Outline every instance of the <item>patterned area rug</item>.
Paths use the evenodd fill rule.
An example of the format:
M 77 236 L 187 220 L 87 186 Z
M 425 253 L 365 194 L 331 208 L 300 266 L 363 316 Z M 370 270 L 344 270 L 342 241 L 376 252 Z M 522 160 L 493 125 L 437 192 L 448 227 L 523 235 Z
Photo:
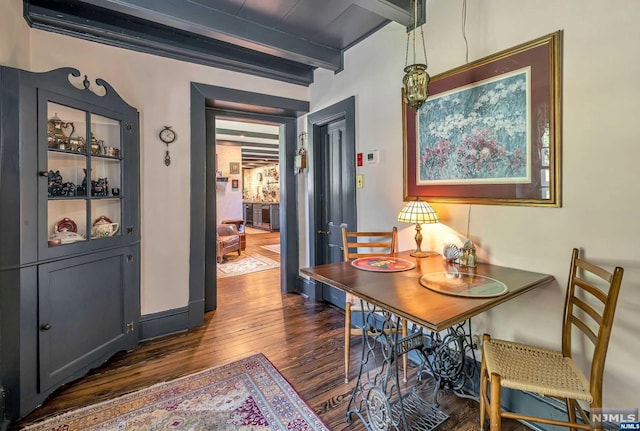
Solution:
M 262 246 L 260 247 L 263 248 L 279 254 L 280 252 L 280 244 L 276 244 L 272 245 L 268 245 Z
M 226 257 L 222 264 L 217 265 L 217 276 L 220 278 L 231 277 L 256 272 L 280 267 L 279 262 L 273 260 L 258 254 L 245 254 L 238 256 L 234 254 L 231 254 Z
M 329 431 L 318 416 L 299 396 L 293 388 L 270 362 L 261 353 L 235 362 L 161 384 L 111 400 L 73 411 L 28 427 L 24 431 L 49 431 L 54 430 L 77 431 L 123 431 L 173 430 L 260 431 L 280 430 L 297 431 Z

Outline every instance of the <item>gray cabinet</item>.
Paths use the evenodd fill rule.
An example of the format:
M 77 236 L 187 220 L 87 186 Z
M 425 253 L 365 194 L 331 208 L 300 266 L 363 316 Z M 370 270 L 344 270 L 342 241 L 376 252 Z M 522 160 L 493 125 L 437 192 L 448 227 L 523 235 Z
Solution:
M 253 224 L 253 204 L 251 203 L 245 203 L 247 202 L 243 203 L 243 217 L 245 221 L 245 226 L 252 226 Z
M 6 391 L 6 415 L 11 421 L 25 416 L 57 388 L 84 375 L 119 351 L 132 349 L 137 345 L 140 303 L 139 164 L 138 111 L 123 101 L 110 85 L 102 80 L 91 82 L 74 69 L 66 68 L 44 73 L 33 73 L 11 68 L 0 67 L 0 234 L 4 238 L 0 253 L 0 384 Z
M 278 230 L 280 229 L 279 220 L 280 213 L 279 206 L 278 204 L 271 204 L 270 207 L 270 230 L 275 231 L 273 230 Z

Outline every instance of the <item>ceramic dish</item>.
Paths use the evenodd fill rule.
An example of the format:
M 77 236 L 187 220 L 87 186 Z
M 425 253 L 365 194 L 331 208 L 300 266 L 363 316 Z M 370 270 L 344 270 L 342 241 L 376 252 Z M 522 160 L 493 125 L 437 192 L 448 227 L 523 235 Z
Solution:
M 71 219 L 67 218 L 64 218 L 58 222 L 55 226 L 55 232 L 66 232 L 64 231 L 73 232 L 77 232 L 77 226 L 75 222 Z

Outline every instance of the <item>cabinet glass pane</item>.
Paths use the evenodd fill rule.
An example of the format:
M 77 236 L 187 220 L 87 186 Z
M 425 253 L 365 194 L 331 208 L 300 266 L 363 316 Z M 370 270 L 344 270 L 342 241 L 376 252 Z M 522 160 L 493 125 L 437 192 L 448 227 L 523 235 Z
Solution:
M 121 154 L 121 141 L 120 123 L 119 121 L 95 114 L 91 114 L 91 155 L 100 155 L 110 157 L 119 158 Z
M 91 200 L 91 217 L 92 223 L 91 236 L 92 240 L 98 240 L 121 235 L 121 201 L 117 198 L 106 198 L 104 199 L 95 199 Z
M 48 116 L 47 133 L 47 145 L 49 150 L 67 152 L 75 152 L 86 153 L 86 112 L 66 106 L 50 102 L 47 105 Z
M 49 247 L 62 246 L 80 241 L 85 241 L 87 237 L 86 211 L 86 199 L 57 199 L 48 201 L 48 229 Z

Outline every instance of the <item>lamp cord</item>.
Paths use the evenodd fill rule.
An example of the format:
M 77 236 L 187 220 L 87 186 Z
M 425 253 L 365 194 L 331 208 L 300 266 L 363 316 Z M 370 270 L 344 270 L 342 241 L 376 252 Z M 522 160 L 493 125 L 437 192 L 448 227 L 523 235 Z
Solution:
M 465 43 L 465 63 L 468 63 L 468 42 L 466 34 L 466 28 L 467 6 L 467 0 L 463 0 L 462 5 L 462 33 Z

